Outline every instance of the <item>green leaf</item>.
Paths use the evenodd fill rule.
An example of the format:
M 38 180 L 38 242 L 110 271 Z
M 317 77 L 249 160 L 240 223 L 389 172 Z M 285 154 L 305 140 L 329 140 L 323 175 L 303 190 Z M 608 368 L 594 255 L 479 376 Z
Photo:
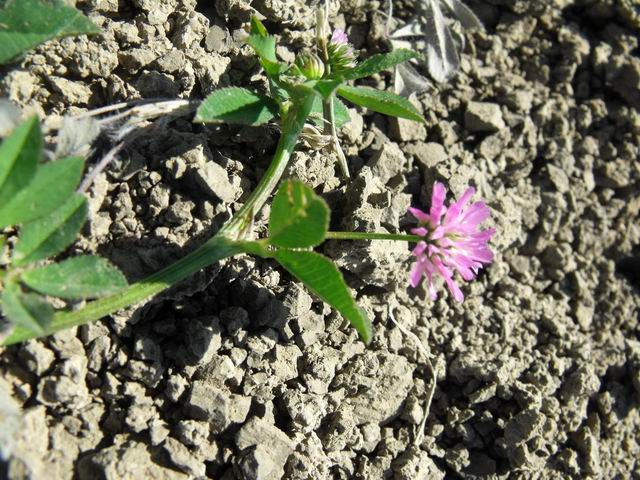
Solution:
M 62 251 L 71 244 L 86 221 L 87 213 L 87 202 L 85 197 L 78 193 L 74 193 L 68 199 L 64 205 L 47 216 L 37 219 L 24 225 L 21 230 L 19 238 L 13 253 L 13 264 L 18 266 L 46 258 Z
M 0 64 L 6 63 L 26 51 L 50 39 L 74 35 L 100 33 L 100 29 L 77 10 L 60 1 L 26 0 L 7 0 L 0 11 Z
M 35 172 L 42 153 L 42 138 L 38 118 L 35 115 L 17 127 L 10 136 L 5 139 L 0 146 L 0 205 L 4 205 L 7 201 L 30 182 Z
M 325 201 L 315 194 L 313 190 L 300 181 L 294 180 L 286 180 L 278 190 L 272 204 L 269 222 L 269 243 L 275 246 L 287 248 L 306 248 L 316 246 L 324 240 L 329 224 L 329 209 Z
M 253 35 L 265 37 L 268 36 L 268 32 L 266 28 L 262 22 L 253 14 L 250 21 L 250 34 Z
M 424 122 L 425 120 L 415 107 L 405 98 L 390 92 L 367 87 L 356 87 L 344 85 L 338 89 L 337 93 L 345 99 L 355 104 L 386 115 L 403 118 L 420 122 Z
M 325 79 L 327 80 L 319 80 L 313 81 L 313 88 L 325 99 L 329 98 L 330 96 L 334 94 L 336 90 L 343 82 L 342 80 Z
M 5 316 L 14 324 L 30 330 L 39 335 L 43 334 L 53 317 L 53 309 L 49 303 L 39 295 L 31 293 L 27 294 L 22 293 L 19 286 L 16 283 L 10 282 L 6 284 L 5 289 L 2 295 L 2 309 Z
M 308 289 L 322 300 L 330 305 L 335 309 L 355 327 L 364 342 L 368 343 L 372 336 L 372 325 L 363 310 L 359 308 L 350 293 L 340 271 L 330 260 L 314 252 L 278 250 L 273 255 L 276 260 L 296 278 L 303 283 Z
M 334 104 L 335 126 L 336 128 L 340 128 L 351 120 L 347 107 L 344 104 L 339 98 L 333 97 Z M 324 125 L 323 115 L 324 117 L 323 104 L 322 99 L 316 95 L 314 97 L 312 109 L 310 113 L 310 120 L 322 129 Z
M 274 37 L 270 36 L 250 35 L 247 42 L 254 50 L 260 59 L 273 63 L 277 63 L 276 52 L 276 42 Z
M 40 165 L 31 182 L 6 203 L 0 207 L 0 228 L 12 225 L 22 224 L 47 215 L 61 206 L 73 192 L 79 181 L 83 170 L 83 160 L 77 156 Z
M 259 58 L 261 64 L 268 76 L 274 77 L 280 74 L 287 66 L 278 62 L 276 55 L 276 41 L 274 37 L 268 34 L 267 29 L 258 18 L 252 15 L 250 35 L 246 42 L 252 47 Z
M 392 68 L 399 64 L 411 59 L 419 56 L 416 52 L 405 49 L 396 49 L 389 53 L 377 54 L 370 57 L 355 67 L 343 73 L 341 77 L 345 80 L 353 80 L 370 76 L 378 72 Z
M 26 271 L 22 276 L 22 281 L 31 288 L 41 293 L 66 299 L 81 299 L 101 297 L 113 294 L 127 286 L 126 279 L 120 271 L 105 259 L 94 256 L 80 256 L 71 258 L 60 263 L 52 264 L 32 270 Z
M 203 101 L 197 111 L 195 120 L 207 123 L 216 123 L 221 122 L 248 125 L 261 125 L 272 119 L 278 114 L 279 108 L 277 103 L 269 97 L 255 93 L 243 88 L 231 87 L 216 90 Z

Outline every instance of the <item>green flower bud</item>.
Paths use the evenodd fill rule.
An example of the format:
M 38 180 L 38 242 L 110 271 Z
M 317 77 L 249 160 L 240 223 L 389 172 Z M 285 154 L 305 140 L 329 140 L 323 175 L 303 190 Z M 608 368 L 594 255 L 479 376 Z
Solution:
M 307 79 L 312 80 L 320 79 L 324 75 L 325 69 L 324 63 L 322 61 L 318 56 L 313 53 L 306 51 L 308 52 L 301 52 L 297 57 L 295 62 L 300 71 Z

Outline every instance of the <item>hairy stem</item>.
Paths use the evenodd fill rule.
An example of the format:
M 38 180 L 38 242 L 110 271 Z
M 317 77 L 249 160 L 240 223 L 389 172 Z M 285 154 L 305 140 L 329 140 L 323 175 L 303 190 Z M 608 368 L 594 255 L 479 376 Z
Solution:
M 240 210 L 217 234 L 196 250 L 164 269 L 139 282 L 133 284 L 117 294 L 87 303 L 85 307 L 77 311 L 60 311 L 56 313 L 51 323 L 45 330 L 45 334 L 49 335 L 64 329 L 94 321 L 119 310 L 143 301 L 161 292 L 176 283 L 190 276 L 203 268 L 221 260 L 245 252 L 251 252 L 260 247 L 259 243 L 238 241 L 243 228 L 263 206 L 277 185 L 285 169 L 313 103 L 313 96 L 310 94 L 299 99 L 297 103 L 291 107 L 283 124 L 283 132 L 271 164 L 255 190 Z M 4 339 L 0 341 L 1 345 L 9 345 L 33 338 L 37 335 L 27 329 L 17 327 Z
M 381 240 L 404 241 L 416 243 L 425 240 L 421 237 L 416 235 L 381 233 L 355 232 L 328 232 L 325 238 L 328 240 Z

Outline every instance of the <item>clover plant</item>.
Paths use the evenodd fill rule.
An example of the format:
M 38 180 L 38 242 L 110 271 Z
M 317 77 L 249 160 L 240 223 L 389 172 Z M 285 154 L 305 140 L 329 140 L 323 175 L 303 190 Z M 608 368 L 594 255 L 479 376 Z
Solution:
M 74 191 L 83 172 L 83 160 L 75 157 L 47 162 L 42 162 L 42 138 L 36 118 L 27 119 L 0 145 L 0 230 L 12 243 L 5 245 L 0 280 L 2 311 L 13 327 L 3 343 L 10 344 L 92 321 L 153 296 L 210 264 L 238 254 L 250 254 L 274 260 L 350 322 L 366 343 L 372 338 L 372 325 L 363 310 L 358 307 L 335 263 L 313 250 L 326 240 L 400 240 L 416 243 L 414 251 L 417 261 L 409 282 L 416 287 L 422 276 L 428 277 L 430 293 L 436 292 L 432 277 L 442 276 L 457 300 L 463 299 L 452 277 L 455 269 L 468 281 L 492 258 L 487 243 L 494 230 L 479 231 L 479 224 L 488 217 L 489 210 L 481 201 L 467 207 L 473 188 L 448 207 L 444 206 L 444 186 L 436 185 L 430 213 L 412 210 L 420 224 L 409 235 L 359 232 L 329 232 L 330 213 L 326 202 L 298 179 L 280 180 L 300 139 L 317 137 L 318 144 L 330 145 L 336 151 L 344 176 L 348 176 L 347 162 L 340 148 L 336 129 L 349 118 L 343 100 L 380 113 L 421 122 L 424 118 L 408 100 L 393 93 L 347 83 L 393 67 L 417 56 L 413 51 L 401 49 L 372 56 L 359 64 L 344 32 L 328 32 L 326 19 L 320 10 L 315 46 L 298 54 L 293 65 L 279 61 L 276 55 L 276 41 L 257 18 L 252 18 L 248 39 L 268 79 L 269 91 L 256 93 L 240 87 L 219 88 L 201 103 L 195 115 L 195 122 L 257 125 L 277 121 L 282 132 L 271 164 L 243 206 L 216 234 L 195 251 L 138 283 L 127 285 L 121 273 L 104 259 L 92 256 L 55 257 L 72 243 L 86 219 L 87 210 L 84 196 Z M 252 221 L 277 188 L 271 207 L 267 238 L 251 238 Z M 95 298 L 76 310 L 54 310 L 46 297 L 57 297 L 71 301 Z

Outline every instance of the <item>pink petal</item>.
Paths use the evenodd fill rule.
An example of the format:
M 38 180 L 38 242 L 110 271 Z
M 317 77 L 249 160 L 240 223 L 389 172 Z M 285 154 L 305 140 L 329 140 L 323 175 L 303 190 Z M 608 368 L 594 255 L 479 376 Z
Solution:
M 462 219 L 462 223 L 471 225 L 475 227 L 480 224 L 487 219 L 488 219 L 491 213 L 490 209 L 481 201 L 473 204 L 465 211 Z
M 414 248 L 412 251 L 412 255 L 418 257 L 422 256 L 427 247 L 427 246 L 426 242 L 422 241 L 420 241 Z
M 332 34 L 332 36 L 330 42 L 337 45 L 341 44 L 345 44 L 348 43 L 348 37 L 346 33 L 342 30 L 340 29 L 335 29 Z
M 410 232 L 415 235 L 417 235 L 423 237 L 427 236 L 428 232 L 428 231 L 426 228 L 422 227 L 417 227 L 412 229 L 411 228 Z
M 444 202 L 446 195 L 446 189 L 444 185 L 440 182 L 436 182 L 433 188 L 431 205 L 430 210 L 430 216 L 433 221 L 436 224 L 440 223 L 440 221 L 445 209 L 444 206 Z
M 454 297 L 456 301 L 461 302 L 464 300 L 464 295 L 452 277 L 453 277 L 452 272 L 447 268 L 444 265 L 439 259 L 435 259 L 433 263 L 437 268 L 440 274 L 444 279 L 446 283 L 449 290 Z
M 409 207 L 408 211 L 419 221 L 423 222 L 427 222 L 430 220 L 430 216 L 426 213 L 422 211 L 419 209 L 413 207 Z
M 473 187 L 469 187 L 459 199 L 451 205 L 449 207 L 446 213 L 444 224 L 447 225 L 452 223 L 456 221 L 461 212 L 468 201 L 475 193 L 475 189 Z
M 423 275 L 424 271 L 421 262 L 417 261 L 410 273 L 409 283 L 414 289 L 419 285 Z

